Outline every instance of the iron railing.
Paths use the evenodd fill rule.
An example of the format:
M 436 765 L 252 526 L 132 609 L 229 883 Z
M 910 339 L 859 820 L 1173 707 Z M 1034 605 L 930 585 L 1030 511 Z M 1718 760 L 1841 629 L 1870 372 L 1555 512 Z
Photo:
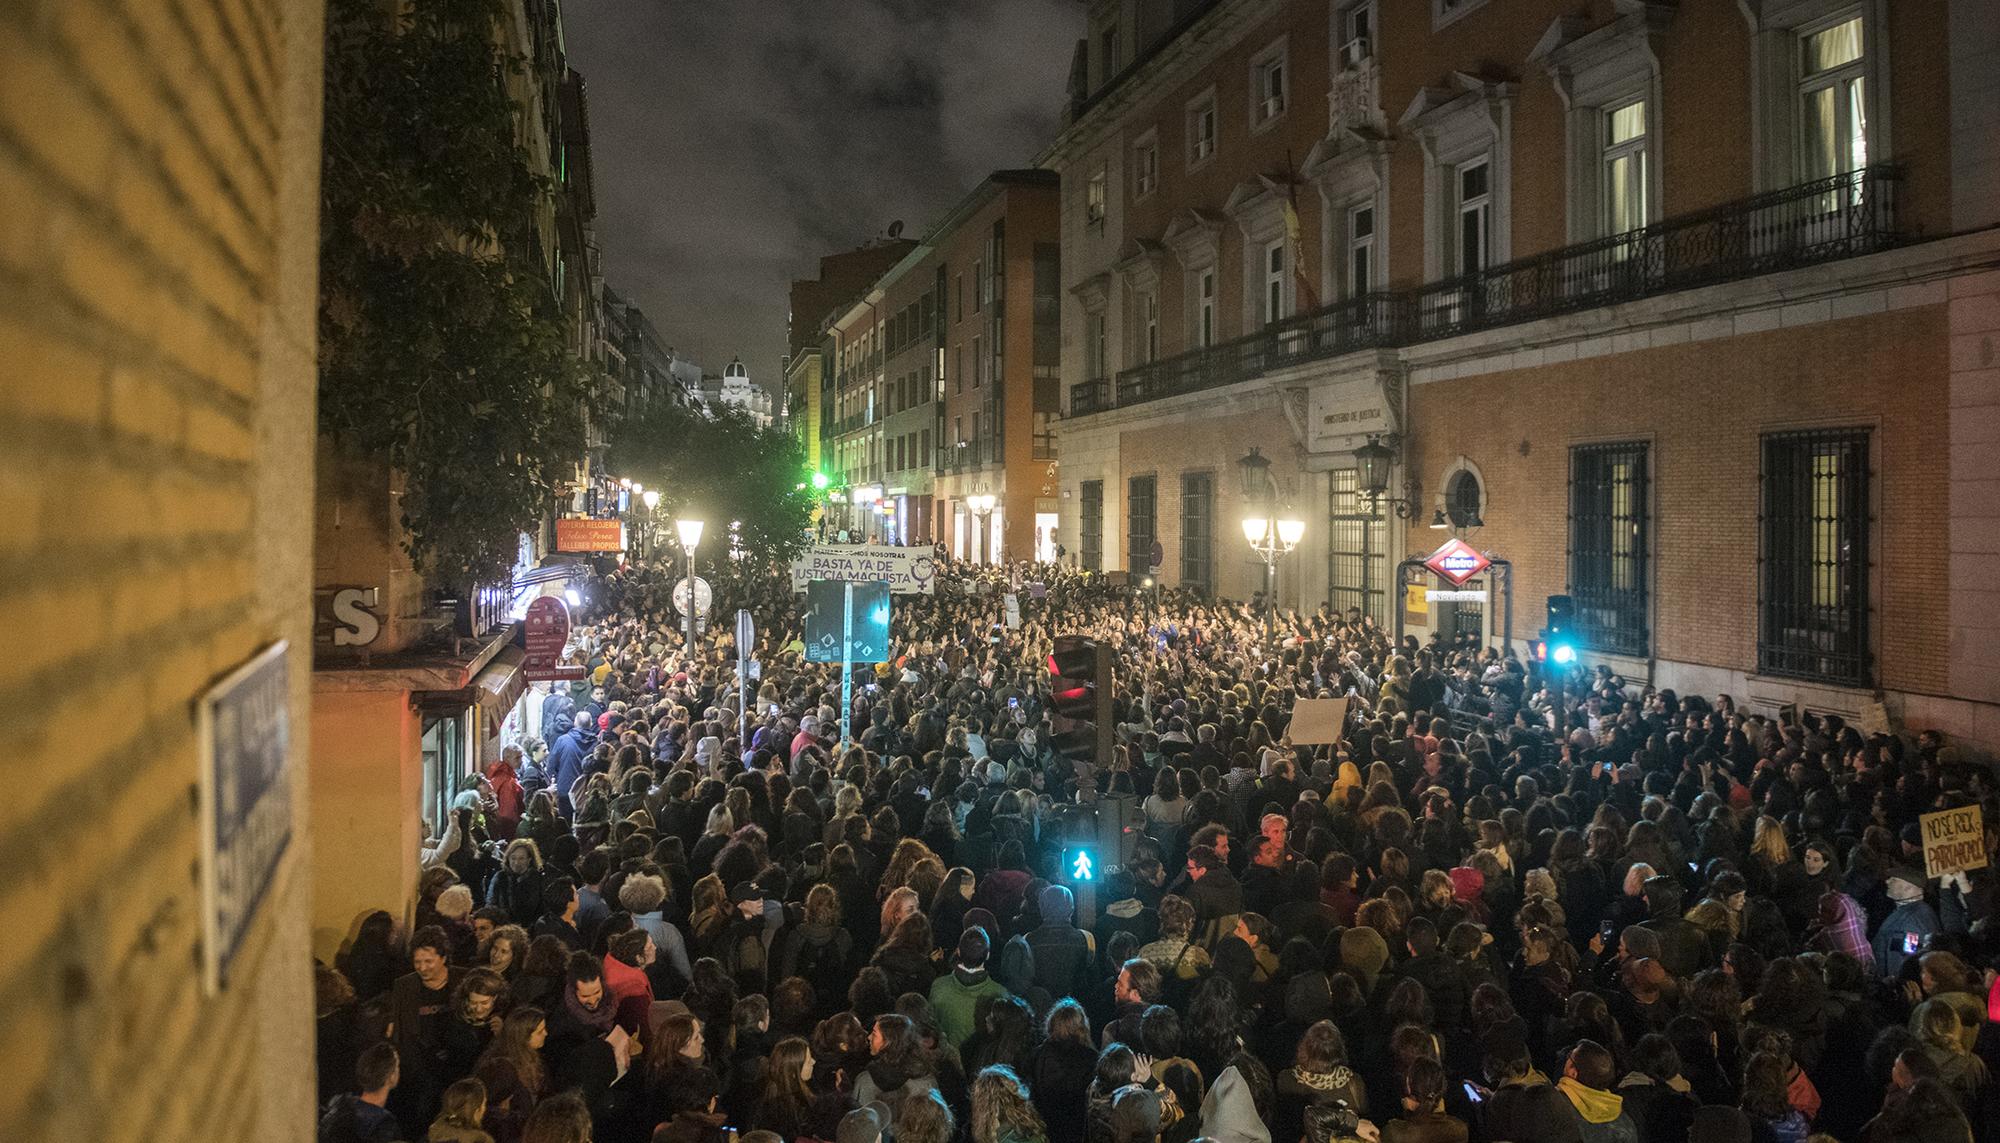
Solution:
M 1208 389 L 1259 375 L 1292 364 L 1388 344 L 1395 327 L 1396 297 L 1388 294 L 1369 294 L 1271 323 L 1253 333 L 1217 345 L 1144 364 L 1117 374 L 1116 403 L 1122 406 Z
M 1642 229 L 1562 248 L 1407 291 L 1361 295 L 1281 320 L 1245 336 L 1119 371 L 1114 384 L 1102 379 L 1072 385 L 1069 417 L 1239 383 L 1291 365 L 1370 348 L 1396 347 L 1860 255 L 1887 248 L 1901 240 L 1895 214 L 1900 167 L 1881 165 L 1812 181 L 1664 221 Z
M 1850 686 L 1867 686 L 1872 680 L 1870 649 L 1871 493 L 1870 432 L 1866 427 L 1770 433 L 1763 436 L 1760 510 L 1758 671 L 1763 674 L 1811 679 Z

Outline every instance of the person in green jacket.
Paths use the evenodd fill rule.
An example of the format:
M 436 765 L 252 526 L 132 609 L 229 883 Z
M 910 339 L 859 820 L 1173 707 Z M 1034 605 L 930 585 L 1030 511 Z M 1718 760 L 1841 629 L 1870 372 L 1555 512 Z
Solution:
M 952 970 L 934 980 L 929 993 L 930 1003 L 941 1034 L 955 1049 L 960 1048 L 976 1028 L 978 1006 L 985 998 L 1005 998 L 1009 991 L 992 978 L 985 967 L 991 950 L 984 929 L 974 926 L 966 928 L 960 938 Z

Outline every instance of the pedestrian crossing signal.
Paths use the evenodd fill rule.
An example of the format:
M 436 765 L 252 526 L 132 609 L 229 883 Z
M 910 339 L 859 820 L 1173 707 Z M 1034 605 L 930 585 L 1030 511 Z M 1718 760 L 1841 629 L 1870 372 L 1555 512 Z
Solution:
M 1063 868 L 1068 880 L 1078 883 L 1087 883 L 1097 881 L 1098 867 L 1093 850 L 1080 848 L 1066 851 L 1063 857 Z

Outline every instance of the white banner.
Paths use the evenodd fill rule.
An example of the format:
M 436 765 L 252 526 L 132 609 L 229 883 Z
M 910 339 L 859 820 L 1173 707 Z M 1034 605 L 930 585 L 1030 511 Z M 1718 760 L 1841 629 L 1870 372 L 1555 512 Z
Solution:
M 791 565 L 794 593 L 805 593 L 809 581 L 816 579 L 861 582 L 885 581 L 893 594 L 934 594 L 936 578 L 935 550 L 930 546 L 897 547 L 878 545 L 814 545 L 807 548 Z

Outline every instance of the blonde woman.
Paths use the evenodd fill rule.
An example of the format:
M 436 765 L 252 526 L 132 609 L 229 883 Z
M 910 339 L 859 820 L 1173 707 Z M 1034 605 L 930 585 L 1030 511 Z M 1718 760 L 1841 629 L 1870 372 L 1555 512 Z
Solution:
M 970 1132 L 973 1143 L 1048 1143 L 1049 1135 L 1043 1120 L 1030 1098 L 1029 1090 L 1014 1069 L 1005 1065 L 993 1065 L 981 1070 L 972 1082 L 970 1092 Z

